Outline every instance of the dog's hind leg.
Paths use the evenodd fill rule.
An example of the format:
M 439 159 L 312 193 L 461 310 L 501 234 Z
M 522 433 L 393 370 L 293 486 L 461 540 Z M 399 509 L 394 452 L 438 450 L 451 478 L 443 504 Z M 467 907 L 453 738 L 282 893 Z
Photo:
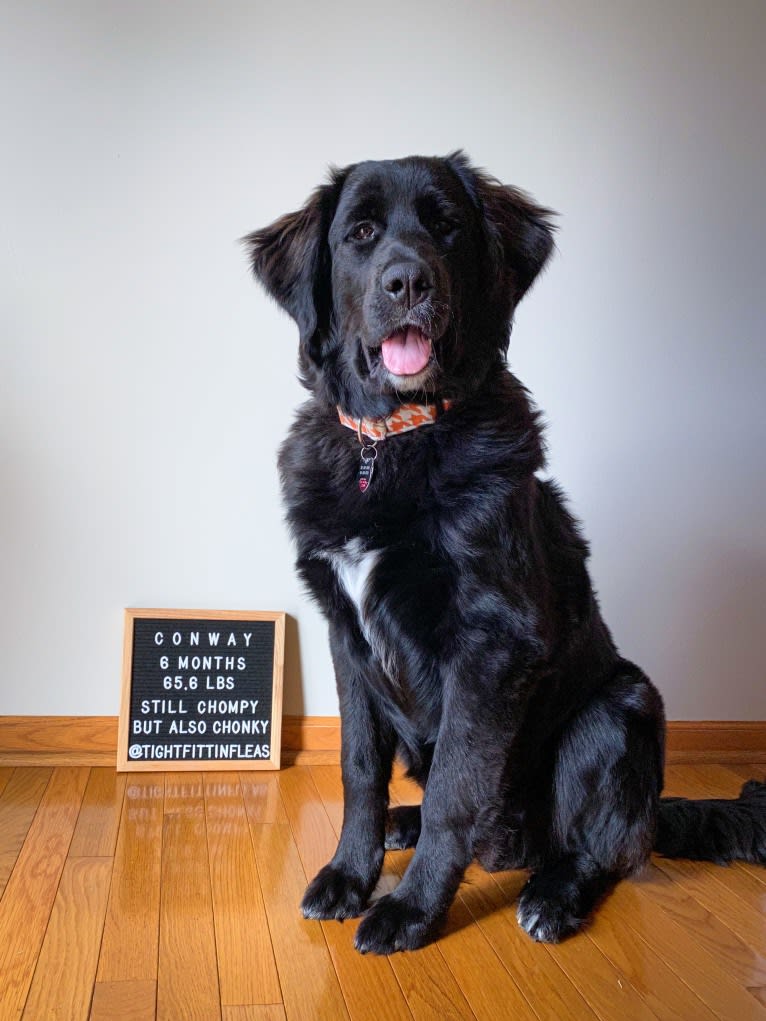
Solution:
M 619 879 L 640 869 L 648 858 L 653 845 L 662 777 L 664 718 L 660 696 L 638 667 L 620 660 L 614 677 L 566 726 L 558 744 L 553 779 L 551 828 L 546 859 L 521 891 L 517 913 L 520 924 L 536 941 L 557 942 L 577 931 L 603 895 Z
M 525 885 L 520 895 L 517 911 L 517 917 L 520 925 L 534 940 L 541 942 L 558 942 L 579 930 L 600 899 L 615 882 L 616 878 L 603 871 L 597 862 L 582 853 L 546 865 L 532 875 Z
M 412 806 L 399 806 L 389 809 L 386 825 L 385 846 L 386 850 L 401 850 L 415 847 L 419 838 L 421 827 L 421 812 L 419 804 Z

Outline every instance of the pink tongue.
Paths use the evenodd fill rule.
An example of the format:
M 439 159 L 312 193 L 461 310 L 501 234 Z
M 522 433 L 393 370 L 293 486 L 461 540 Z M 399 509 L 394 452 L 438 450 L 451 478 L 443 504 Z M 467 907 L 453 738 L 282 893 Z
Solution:
M 384 365 L 393 375 L 413 375 L 422 371 L 428 363 L 431 355 L 431 341 L 416 327 L 410 326 L 404 331 L 400 331 L 383 341 L 381 351 Z

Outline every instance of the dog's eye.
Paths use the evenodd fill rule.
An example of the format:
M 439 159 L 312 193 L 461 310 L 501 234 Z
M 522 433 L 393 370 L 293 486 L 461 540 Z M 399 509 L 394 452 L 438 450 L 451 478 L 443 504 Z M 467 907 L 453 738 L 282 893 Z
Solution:
M 443 217 L 436 217 L 431 223 L 431 229 L 434 234 L 445 237 L 455 231 L 458 225 L 455 222 Z
M 351 239 L 359 241 L 367 241 L 372 240 L 375 236 L 376 232 L 374 224 L 368 221 L 364 221 L 354 226 L 349 235 Z

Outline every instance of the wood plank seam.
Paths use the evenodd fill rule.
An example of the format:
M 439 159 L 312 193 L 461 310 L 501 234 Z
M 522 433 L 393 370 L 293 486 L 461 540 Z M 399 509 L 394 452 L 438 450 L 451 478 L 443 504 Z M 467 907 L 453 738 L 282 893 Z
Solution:
M 253 830 L 254 825 L 267 825 L 262 823 L 254 823 L 248 814 L 243 791 L 243 801 L 249 837 L 254 860 L 255 872 L 260 890 L 261 898 L 265 906 L 265 891 L 261 863 L 256 848 Z M 271 913 L 265 909 L 265 920 L 273 955 L 275 956 L 276 972 L 276 980 L 280 990 L 280 1004 L 284 1006 L 284 998 L 283 981 L 274 950 L 275 944 Z
M 4 985 L 0 989 L 0 1017 L 20 1015 L 28 995 L 61 881 L 90 770 L 84 768 L 70 769 L 64 767 L 53 771 L 43 794 L 5 890 L 3 901 L 4 913 L 0 930 L 0 972 L 4 977 Z

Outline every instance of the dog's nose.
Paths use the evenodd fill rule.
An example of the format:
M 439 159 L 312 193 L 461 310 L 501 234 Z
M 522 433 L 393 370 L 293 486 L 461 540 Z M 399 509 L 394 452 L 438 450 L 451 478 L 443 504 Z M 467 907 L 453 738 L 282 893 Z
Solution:
M 384 292 L 395 302 L 411 309 L 426 299 L 434 288 L 434 279 L 431 270 L 425 263 L 418 261 L 408 261 L 394 264 L 388 267 L 382 275 L 381 282 Z

